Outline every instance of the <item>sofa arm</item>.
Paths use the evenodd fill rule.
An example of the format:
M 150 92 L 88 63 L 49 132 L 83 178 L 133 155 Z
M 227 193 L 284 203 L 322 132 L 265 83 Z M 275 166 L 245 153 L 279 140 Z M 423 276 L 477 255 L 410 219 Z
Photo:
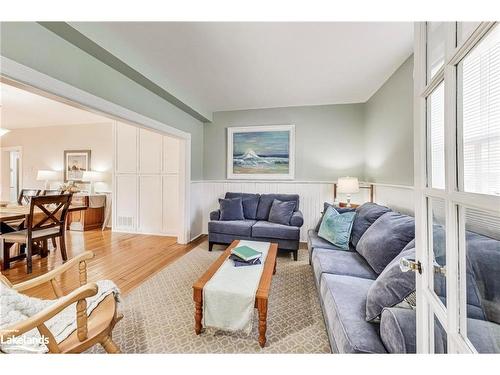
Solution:
M 298 210 L 294 212 L 290 220 L 290 224 L 293 226 L 297 227 L 301 227 L 302 226 L 304 222 L 303 216 L 302 212 Z
M 218 221 L 220 218 L 220 209 L 217 209 L 217 210 L 210 212 L 210 220 L 213 221 Z
M 381 315 L 380 328 L 381 340 L 389 353 L 403 354 L 416 353 L 416 315 L 415 310 L 399 308 L 384 308 Z

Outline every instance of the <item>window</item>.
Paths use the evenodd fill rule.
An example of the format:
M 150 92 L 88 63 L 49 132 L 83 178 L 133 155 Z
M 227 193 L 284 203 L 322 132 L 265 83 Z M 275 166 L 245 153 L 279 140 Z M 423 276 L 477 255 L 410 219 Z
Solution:
M 458 66 L 458 120 L 462 130 L 462 147 L 463 169 L 462 173 L 463 191 L 500 196 L 500 28 L 496 27 L 481 43 L 466 56 Z
M 429 82 L 444 64 L 445 48 L 445 31 L 446 23 L 442 22 L 427 22 L 427 82 Z
M 428 174 L 430 178 L 430 187 L 440 189 L 445 189 L 445 161 L 444 138 L 444 85 L 443 81 L 427 99 L 428 127 L 429 138 L 428 155 L 428 167 L 430 170 Z
M 480 24 L 480 22 L 457 22 L 457 41 L 459 44 L 464 42 L 474 31 Z
M 434 271 L 429 274 L 432 278 L 431 285 L 433 285 L 434 293 L 444 306 L 447 306 L 446 285 L 446 239 L 445 202 L 443 199 L 431 197 L 433 198 L 428 198 L 428 211 L 431 216 L 429 219 L 429 233 L 428 235 L 431 242 L 430 247 L 432 250 L 432 265 L 429 264 L 430 268 Z
M 462 335 L 468 338 L 479 353 L 500 352 L 500 291 L 498 285 L 498 268 L 500 264 L 500 218 L 484 211 L 468 208 L 462 208 L 464 224 L 460 236 L 465 249 L 465 265 L 466 277 L 465 281 L 466 297 L 465 310 L 460 313 L 465 316 L 465 328 L 461 327 Z

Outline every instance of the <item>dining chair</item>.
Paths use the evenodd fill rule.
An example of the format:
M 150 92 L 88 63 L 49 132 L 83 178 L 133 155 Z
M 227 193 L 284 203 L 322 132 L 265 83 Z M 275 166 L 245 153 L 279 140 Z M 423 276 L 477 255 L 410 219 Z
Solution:
M 26 220 L 26 228 L 24 229 L 0 235 L 1 242 L 3 250 L 3 270 L 10 268 L 10 261 L 27 258 L 27 273 L 32 273 L 32 256 L 38 254 L 42 257 L 48 256 L 47 240 L 52 239 L 59 239 L 59 246 L 63 261 L 67 261 L 67 256 L 65 240 L 65 223 L 72 194 L 62 194 L 50 196 L 33 196 L 31 199 L 29 213 Z M 10 249 L 11 245 L 16 243 L 26 246 L 26 251 L 14 257 L 10 257 Z
M 87 251 L 69 260 L 64 264 L 47 273 L 29 280 L 14 285 L 4 276 L 0 274 L 0 282 L 18 292 L 22 293 L 37 286 L 50 283 L 57 298 L 52 304 L 36 314 L 10 326 L 3 326 L 0 330 L 0 336 L 4 341 L 20 336 L 33 329 L 38 330 L 48 341 L 46 345 L 49 353 L 81 353 L 99 343 L 107 353 L 120 353 L 120 348 L 112 341 L 112 332 L 115 324 L 123 318 L 122 314 L 117 311 L 117 302 L 114 294 L 107 295 L 89 315 L 87 311 L 87 298 L 94 296 L 99 291 L 96 283 L 87 283 L 87 262 L 95 256 L 92 252 Z M 47 321 L 56 318 L 65 308 L 76 303 L 74 320 L 76 324 L 76 330 L 61 342 L 57 342 L 53 333 L 47 327 Z M 68 294 L 64 295 L 57 278 L 67 271 L 78 267 L 80 287 Z
M 27 205 L 30 203 L 31 197 L 39 195 L 41 191 L 38 189 L 21 189 L 20 193 L 19 194 L 17 203 L 20 205 Z
M 40 195 L 46 196 L 53 195 L 57 195 L 62 194 L 62 190 L 60 189 L 46 189 L 42 191 L 41 191 Z M 52 238 L 51 241 L 52 245 L 54 249 L 57 248 L 56 242 L 55 238 Z
M 44 189 L 46 190 L 42 190 L 39 195 L 45 196 L 52 195 L 58 195 L 62 194 L 62 190 L 58 189 Z

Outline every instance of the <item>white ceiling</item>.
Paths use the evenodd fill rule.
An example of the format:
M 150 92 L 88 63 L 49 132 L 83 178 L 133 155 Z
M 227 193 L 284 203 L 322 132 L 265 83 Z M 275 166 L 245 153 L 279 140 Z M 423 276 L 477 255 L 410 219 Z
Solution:
M 72 125 L 109 122 L 110 120 L 106 118 L 44 97 L 0 82 L 0 124 L 2 128 L 12 129 L 51 126 Z
M 273 23 L 113 22 L 72 22 L 72 26 L 193 108 L 211 111 L 289 106 L 365 102 L 412 53 L 413 27 L 411 22 L 398 23 L 384 22 Z

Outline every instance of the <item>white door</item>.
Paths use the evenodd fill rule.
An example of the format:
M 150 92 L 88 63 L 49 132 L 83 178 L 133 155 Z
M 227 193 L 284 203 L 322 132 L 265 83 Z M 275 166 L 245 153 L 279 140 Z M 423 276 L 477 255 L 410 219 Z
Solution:
M 500 27 L 493 23 L 428 22 L 415 24 L 415 137 L 416 237 L 417 255 L 420 271 L 417 275 L 417 351 L 421 353 L 453 353 L 500 352 L 500 82 Z

